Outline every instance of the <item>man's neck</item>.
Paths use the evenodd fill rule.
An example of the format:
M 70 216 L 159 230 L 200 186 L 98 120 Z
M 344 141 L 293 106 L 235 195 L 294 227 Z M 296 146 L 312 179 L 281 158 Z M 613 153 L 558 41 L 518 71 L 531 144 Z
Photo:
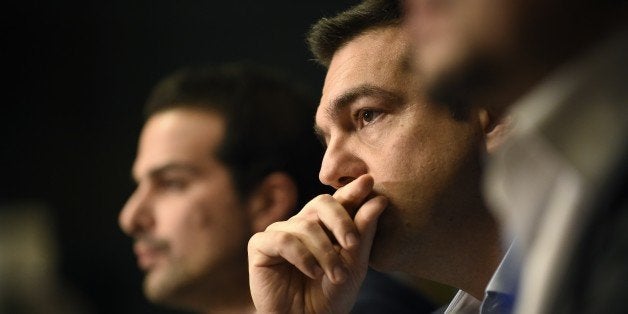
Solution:
M 424 256 L 420 259 L 408 260 L 399 270 L 418 278 L 424 278 L 460 289 L 466 292 L 479 300 L 483 299 L 487 285 L 498 266 L 504 254 L 496 222 L 488 212 L 473 211 L 474 213 L 464 217 L 459 217 L 461 227 L 456 230 L 448 229 L 435 234 L 443 244 L 440 249 L 421 252 L 416 256 Z M 428 242 L 436 242 L 429 239 L 423 239 Z
M 459 265 L 461 271 L 458 275 L 457 281 L 459 282 L 458 287 L 479 300 L 483 300 L 485 295 L 485 291 L 488 284 L 504 255 L 504 251 L 501 245 L 499 234 L 495 224 L 486 225 L 484 230 L 485 234 L 481 235 L 474 239 L 479 245 L 476 246 L 470 245 L 465 253 L 467 257 L 465 261 Z

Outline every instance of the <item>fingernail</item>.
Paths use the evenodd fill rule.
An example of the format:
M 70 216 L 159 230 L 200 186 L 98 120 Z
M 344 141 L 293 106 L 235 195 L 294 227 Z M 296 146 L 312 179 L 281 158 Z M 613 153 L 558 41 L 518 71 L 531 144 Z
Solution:
M 345 278 L 346 275 L 344 270 L 343 267 L 339 266 L 336 266 L 334 269 L 333 273 L 335 278 L 336 283 L 340 283 L 344 282 Z
M 388 199 L 384 197 L 379 197 L 380 206 L 381 206 L 380 212 L 384 210 L 385 210 L 389 203 Z
M 347 246 L 351 247 L 355 246 L 359 243 L 359 239 L 356 235 L 355 233 L 351 233 L 347 234 L 345 239 Z

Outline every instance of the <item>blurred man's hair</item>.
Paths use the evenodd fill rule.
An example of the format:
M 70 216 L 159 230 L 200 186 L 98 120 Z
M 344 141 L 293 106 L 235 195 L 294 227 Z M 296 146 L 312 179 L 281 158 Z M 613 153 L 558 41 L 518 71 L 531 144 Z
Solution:
M 276 171 L 285 172 L 295 180 L 299 191 L 299 204 L 320 193 L 321 186 L 317 179 L 322 155 L 322 148 L 313 133 L 312 126 L 316 102 L 309 91 L 286 74 L 274 69 L 247 63 L 233 63 L 219 66 L 191 67 L 182 69 L 162 80 L 152 91 L 145 106 L 145 115 L 147 119 L 160 112 L 180 108 L 191 108 L 204 110 L 218 114 L 225 119 L 226 124 L 225 137 L 217 150 L 217 157 L 227 166 L 231 173 L 241 196 L 246 197 L 269 174 Z

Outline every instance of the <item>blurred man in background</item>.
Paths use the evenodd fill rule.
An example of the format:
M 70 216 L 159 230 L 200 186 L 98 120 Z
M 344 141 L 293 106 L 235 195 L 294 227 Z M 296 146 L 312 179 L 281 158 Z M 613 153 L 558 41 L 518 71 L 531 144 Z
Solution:
M 145 106 L 146 120 L 139 142 L 137 157 L 133 166 L 133 176 L 138 185 L 120 214 L 120 227 L 135 240 L 134 248 L 140 269 L 145 270 L 144 293 L 151 302 L 203 312 L 215 311 L 241 313 L 253 311 L 247 286 L 246 244 L 250 235 L 277 220 L 286 218 L 299 202 L 317 191 L 315 175 L 320 156 L 318 146 L 307 124 L 312 120 L 312 101 L 306 94 L 264 69 L 243 65 L 228 65 L 223 67 L 181 70 L 165 79 L 155 87 Z
M 248 286 L 246 244 L 253 233 L 263 231 L 270 223 L 287 218 L 308 199 L 323 192 L 322 186 L 315 180 L 322 152 L 311 127 L 315 103 L 304 90 L 286 77 L 266 68 L 245 64 L 231 64 L 223 66 L 181 70 L 165 79 L 155 87 L 146 104 L 146 121 L 139 142 L 138 152 L 133 168 L 133 177 L 139 185 L 120 214 L 120 227 L 135 240 L 134 248 L 140 268 L 145 272 L 144 293 L 154 303 L 200 312 L 246 313 L 254 310 Z M 398 299 L 412 290 L 378 273 L 376 278 L 379 294 Z M 421 306 L 432 307 L 424 301 Z
M 460 110 L 478 103 L 490 105 L 497 114 L 511 112 L 514 125 L 510 139 L 494 157 L 488 169 L 486 185 L 487 196 L 495 212 L 511 235 L 515 236 L 522 266 L 511 275 L 518 279 L 517 313 L 625 313 L 628 306 L 625 301 L 628 284 L 628 214 L 626 195 L 628 144 L 628 62 L 628 6 L 626 1 L 606 0 L 597 1 L 529 0 L 514 1 L 476 0 L 459 1 L 407 0 L 407 27 L 416 45 L 415 70 L 425 79 L 419 88 L 426 88 L 432 100 Z

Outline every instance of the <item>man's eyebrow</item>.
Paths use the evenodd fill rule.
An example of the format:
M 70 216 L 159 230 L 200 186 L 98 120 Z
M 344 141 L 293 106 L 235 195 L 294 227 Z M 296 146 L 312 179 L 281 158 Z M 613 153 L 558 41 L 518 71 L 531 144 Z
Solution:
M 389 104 L 395 105 L 399 105 L 403 103 L 403 98 L 400 94 L 369 84 L 363 84 L 356 87 L 349 89 L 339 96 L 331 101 L 330 106 L 325 111 L 325 112 L 331 120 L 336 120 L 340 114 L 345 108 L 359 99 L 365 97 L 379 98 Z M 313 128 L 315 134 L 324 147 L 327 145 L 325 138 L 325 132 L 315 123 Z
M 200 170 L 196 167 L 192 165 L 184 163 L 178 162 L 172 162 L 152 169 L 148 172 L 147 177 L 152 178 L 157 178 L 164 175 L 165 173 L 173 171 L 177 171 L 186 172 L 190 174 L 197 174 Z M 134 178 L 138 178 L 134 173 L 133 176 Z
M 350 89 L 331 101 L 330 105 L 326 110 L 326 114 L 333 120 L 337 119 L 338 116 L 345 108 L 359 99 L 365 97 L 379 98 L 390 104 L 397 105 L 403 103 L 403 97 L 397 93 L 375 86 L 368 84 L 364 84 Z

